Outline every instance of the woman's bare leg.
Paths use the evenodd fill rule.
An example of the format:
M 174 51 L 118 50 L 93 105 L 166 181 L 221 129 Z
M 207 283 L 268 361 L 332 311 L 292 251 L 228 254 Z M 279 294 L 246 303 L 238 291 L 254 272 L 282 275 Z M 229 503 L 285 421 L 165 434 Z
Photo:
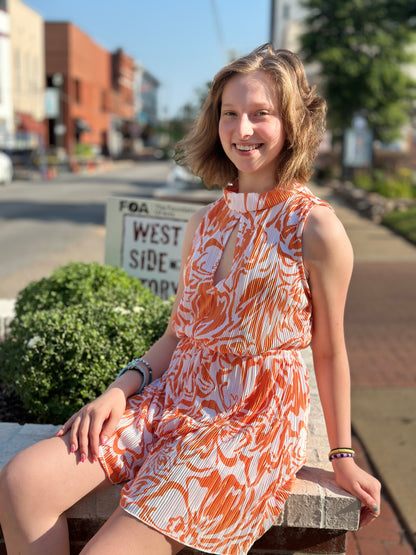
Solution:
M 118 507 L 113 514 L 82 551 L 82 555 L 123 555 L 127 554 L 132 555 L 173 555 L 179 552 L 184 546 L 145 524 Z
M 99 462 L 92 462 L 88 460 L 81 462 L 77 454 L 70 453 L 68 435 L 61 438 L 55 437 L 40 442 L 22 451 L 6 464 L 0 473 L 0 520 L 7 548 L 8 555 L 24 554 L 29 555 L 65 555 L 70 552 L 66 519 L 61 515 L 78 500 L 97 487 L 111 484 Z

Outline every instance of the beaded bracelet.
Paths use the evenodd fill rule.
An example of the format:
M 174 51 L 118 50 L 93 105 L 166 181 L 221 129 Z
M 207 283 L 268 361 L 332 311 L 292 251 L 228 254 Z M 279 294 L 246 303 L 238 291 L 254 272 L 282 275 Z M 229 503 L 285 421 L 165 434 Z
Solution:
M 343 458 L 348 457 L 354 457 L 354 453 L 344 452 L 343 453 L 339 453 L 330 455 L 328 460 L 332 462 L 335 459 Z
M 123 375 L 126 371 L 130 370 L 134 370 L 139 372 L 143 379 L 141 384 L 139 388 L 135 394 L 140 394 L 144 389 L 148 385 L 152 382 L 152 369 L 150 365 L 146 360 L 142 358 L 138 358 L 131 361 L 119 372 L 117 378 Z M 140 365 L 141 362 L 146 366 L 147 370 L 147 374 Z
M 330 451 L 328 456 L 330 461 L 337 458 L 350 457 L 354 457 L 355 453 L 355 451 L 351 448 L 335 448 Z
M 148 373 L 148 377 L 147 384 L 145 385 L 150 385 L 150 384 L 152 381 L 152 369 L 148 361 L 143 358 L 138 358 L 133 361 L 137 366 L 137 363 L 142 363 L 146 366 Z

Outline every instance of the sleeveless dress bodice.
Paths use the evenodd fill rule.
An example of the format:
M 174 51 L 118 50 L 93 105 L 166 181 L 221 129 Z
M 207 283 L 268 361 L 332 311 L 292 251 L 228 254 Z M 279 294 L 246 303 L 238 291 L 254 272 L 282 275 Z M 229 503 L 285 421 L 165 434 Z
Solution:
M 303 224 L 314 198 L 307 189 L 298 187 L 295 193 L 277 189 L 263 194 L 249 193 L 237 193 L 231 188 L 224 190 L 224 198 L 213 205 L 201 224 L 196 234 L 185 273 L 185 291 L 175 319 L 176 334 L 190 337 L 215 350 L 243 355 L 256 355 L 278 349 L 301 349 L 310 343 L 310 294 L 302 259 L 302 238 Z M 225 279 L 214 285 L 214 275 L 231 232 L 238 224 L 238 234 L 231 271 Z

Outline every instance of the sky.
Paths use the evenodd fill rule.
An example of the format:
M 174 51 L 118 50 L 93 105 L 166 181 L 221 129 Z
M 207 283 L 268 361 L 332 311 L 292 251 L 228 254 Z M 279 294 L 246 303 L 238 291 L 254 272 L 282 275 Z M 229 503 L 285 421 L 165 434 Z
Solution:
M 110 51 L 121 48 L 136 60 L 160 82 L 158 97 L 159 117 L 168 118 L 175 116 L 182 106 L 197 99 L 196 91 L 207 83 L 223 65 L 229 61 L 231 52 L 242 55 L 269 41 L 271 1 L 266 0 L 48 0 L 23 0 L 23 2 L 42 16 L 45 21 L 67 21 L 76 25 L 102 47 Z

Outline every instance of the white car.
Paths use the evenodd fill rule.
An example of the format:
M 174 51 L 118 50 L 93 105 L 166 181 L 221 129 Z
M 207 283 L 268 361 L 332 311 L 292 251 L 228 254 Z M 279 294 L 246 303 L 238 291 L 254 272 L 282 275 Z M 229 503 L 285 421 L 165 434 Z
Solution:
M 203 188 L 202 182 L 200 178 L 193 175 L 189 170 L 184 167 L 178 165 L 174 165 L 168 177 L 167 182 L 168 187 L 171 187 L 175 189 L 188 189 Z
M 11 158 L 6 154 L 4 152 L 0 152 L 0 184 L 7 184 L 11 182 L 13 177 L 13 166 Z

